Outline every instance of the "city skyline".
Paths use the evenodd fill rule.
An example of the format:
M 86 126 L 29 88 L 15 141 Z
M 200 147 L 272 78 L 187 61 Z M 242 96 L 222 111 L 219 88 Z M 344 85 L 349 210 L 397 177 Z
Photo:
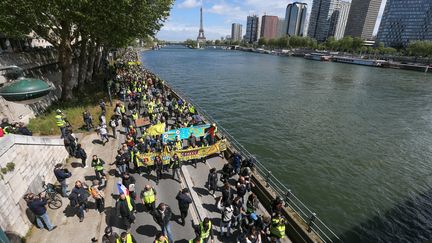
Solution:
M 239 23 L 246 27 L 246 22 L 247 16 L 255 14 L 261 18 L 264 14 L 273 15 L 284 18 L 287 5 L 296 1 L 267 0 L 269 1 L 251 0 L 204 0 L 203 4 L 204 18 L 204 27 L 207 39 L 212 40 L 219 39 L 231 34 L 231 27 L 232 23 Z M 176 0 L 170 16 L 161 30 L 157 33 L 156 37 L 163 40 L 182 41 L 188 39 L 195 39 L 199 29 L 199 9 L 201 5 L 201 0 Z M 383 0 L 376 25 L 374 31 L 374 35 L 377 32 L 386 0 Z M 312 6 L 312 0 L 298 1 L 303 2 L 308 4 L 308 15 L 310 15 L 310 10 Z

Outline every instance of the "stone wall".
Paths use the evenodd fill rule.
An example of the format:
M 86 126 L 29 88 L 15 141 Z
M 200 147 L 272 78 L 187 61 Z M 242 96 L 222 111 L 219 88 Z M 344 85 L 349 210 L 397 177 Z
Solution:
M 13 171 L 3 175 L 3 179 L 0 179 L 0 228 L 19 236 L 25 236 L 27 232 L 32 225 L 26 213 L 27 206 L 25 202 L 22 198 L 25 193 L 30 192 L 38 193 L 43 191 L 42 185 L 42 181 L 54 183 L 56 178 L 53 174 L 54 165 L 58 163 L 63 163 L 69 155 L 64 147 L 62 139 L 24 136 L 18 135 L 8 135 L 0 139 L 0 167 L 5 167 L 7 163 L 12 162 L 16 165 Z

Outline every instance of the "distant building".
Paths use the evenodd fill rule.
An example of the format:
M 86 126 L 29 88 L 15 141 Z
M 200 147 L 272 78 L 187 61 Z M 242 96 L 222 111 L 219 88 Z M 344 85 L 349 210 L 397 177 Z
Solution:
M 352 0 L 351 6 L 349 14 L 348 20 L 345 31 L 345 36 L 359 37 L 363 39 L 368 40 L 372 38 L 377 18 L 381 4 L 382 0 Z M 413 5 L 421 5 L 418 0 L 413 0 L 415 1 L 411 1 Z M 396 1 L 390 0 L 387 2 L 398 2 Z
M 309 21 L 308 36 L 316 39 L 319 41 L 325 41 L 328 37 L 333 35 L 331 32 L 331 22 L 335 17 L 333 13 L 337 8 L 339 0 L 314 0 L 313 2 L 311 14 Z
M 387 2 L 377 36 L 377 42 L 383 43 L 386 46 L 391 46 L 396 47 L 407 46 L 410 41 L 421 40 L 432 40 L 432 0 L 392 0 Z
M 292 36 L 305 36 L 306 33 L 304 31 L 307 14 L 307 4 L 305 3 L 295 2 L 291 4 L 288 4 L 286 11 L 285 19 L 287 23 L 286 32 L 287 35 Z
M 283 18 L 278 18 L 278 23 L 277 27 L 278 31 L 277 36 L 278 38 L 283 37 L 284 37 L 288 34 L 286 33 L 287 27 L 287 23 L 285 19 Z
M 337 40 L 342 39 L 344 36 L 345 31 L 351 4 L 350 2 L 342 1 L 338 3 L 338 5 L 337 9 L 334 13 L 335 18 L 333 23 L 331 24 L 331 28 L 335 30 L 330 31 Z
M 242 25 L 237 23 L 233 23 L 232 26 L 231 33 L 232 41 L 241 41 L 242 39 Z
M 262 38 L 271 39 L 277 38 L 278 32 L 278 23 L 279 19 L 277 16 L 273 16 L 266 15 L 262 16 L 261 29 L 260 33 L 261 33 L 260 37 Z
M 258 35 L 259 21 L 259 17 L 255 15 L 251 16 L 248 16 L 247 19 L 246 29 L 245 40 L 246 42 L 251 43 L 258 41 Z

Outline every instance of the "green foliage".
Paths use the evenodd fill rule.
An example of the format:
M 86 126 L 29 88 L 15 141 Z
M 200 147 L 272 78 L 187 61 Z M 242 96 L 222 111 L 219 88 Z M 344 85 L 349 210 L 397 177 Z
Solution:
M 258 45 L 260 46 L 264 46 L 268 45 L 268 40 L 266 38 L 262 37 L 258 40 Z
M 192 48 L 196 48 L 197 46 L 197 41 L 191 39 L 187 39 L 184 43 L 185 45 L 190 47 Z
M 407 50 L 409 54 L 418 57 L 427 57 L 425 56 L 431 57 L 432 55 L 432 41 L 414 41 L 409 44 Z
M 10 162 L 6 164 L 6 169 L 7 167 L 8 171 L 13 171 L 15 167 L 15 164 L 12 162 Z

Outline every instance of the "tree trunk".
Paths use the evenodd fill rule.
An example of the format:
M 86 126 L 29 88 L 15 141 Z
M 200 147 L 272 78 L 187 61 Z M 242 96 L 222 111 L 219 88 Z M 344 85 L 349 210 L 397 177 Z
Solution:
M 96 47 L 94 43 L 95 42 L 90 41 L 89 45 L 88 58 L 86 75 L 86 79 L 85 80 L 87 83 L 92 81 L 93 75 L 93 71 L 94 63 L 96 52 Z
M 64 38 L 61 40 L 60 47 L 60 55 L 59 57 L 60 65 L 62 73 L 62 91 L 61 98 L 63 101 L 70 100 L 74 97 L 72 92 L 73 86 L 72 80 L 73 64 L 73 54 L 71 42 L 69 38 Z
M 87 59 L 88 61 L 87 54 L 87 47 L 88 43 L 87 39 L 83 39 L 80 48 L 79 64 L 78 77 L 78 90 L 81 91 L 84 89 L 84 85 L 83 84 L 85 80 L 85 77 L 87 65 Z
M 102 50 L 104 49 L 102 49 L 100 44 L 98 43 L 96 46 L 96 51 L 94 67 L 93 72 L 93 76 L 97 74 L 99 71 L 100 66 L 102 57 Z

